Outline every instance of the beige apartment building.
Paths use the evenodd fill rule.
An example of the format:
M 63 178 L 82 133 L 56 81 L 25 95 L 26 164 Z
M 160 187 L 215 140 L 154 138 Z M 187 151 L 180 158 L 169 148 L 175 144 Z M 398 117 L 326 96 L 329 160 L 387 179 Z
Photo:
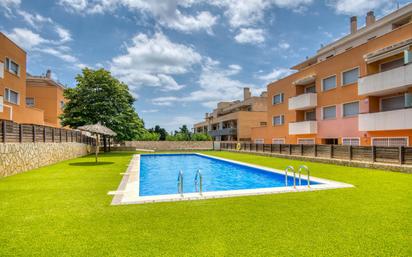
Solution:
M 194 133 L 207 133 L 216 141 L 251 141 L 251 128 L 266 125 L 267 113 L 267 93 L 263 92 L 260 96 L 252 96 L 249 88 L 244 88 L 244 99 L 231 102 L 219 102 L 216 109 L 214 109 L 212 113 L 206 113 L 204 121 L 196 124 L 194 124 Z

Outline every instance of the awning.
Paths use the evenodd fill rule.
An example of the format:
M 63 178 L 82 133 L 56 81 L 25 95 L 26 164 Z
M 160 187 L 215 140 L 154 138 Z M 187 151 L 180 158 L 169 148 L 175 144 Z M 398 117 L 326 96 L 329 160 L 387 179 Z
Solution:
M 408 40 L 403 41 L 387 47 L 378 50 L 368 54 L 364 55 L 364 57 L 365 61 L 369 64 L 386 58 L 392 56 L 396 55 L 403 52 L 403 51 L 408 50 L 412 44 L 412 39 L 408 39 Z
M 316 76 L 317 75 L 314 74 L 310 75 L 306 77 L 299 79 L 293 82 L 292 84 L 296 86 L 301 85 L 307 85 L 311 83 L 315 82 L 316 78 Z

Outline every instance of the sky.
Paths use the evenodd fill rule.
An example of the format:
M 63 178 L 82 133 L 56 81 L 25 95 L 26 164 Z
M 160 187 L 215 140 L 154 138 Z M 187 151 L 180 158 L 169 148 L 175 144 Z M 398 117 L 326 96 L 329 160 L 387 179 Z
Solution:
M 171 131 L 185 124 L 192 128 L 193 123 L 202 121 L 206 112 L 211 112 L 219 101 L 230 101 L 243 98 L 243 87 L 249 87 L 255 96 L 266 90 L 267 84 L 293 72 L 289 68 L 315 53 L 321 47 L 349 33 L 349 16 L 358 15 L 358 27 L 364 26 L 366 11 L 374 10 L 378 18 L 411 1 L 372 0 L 140 0 L 0 0 L 0 30 L 28 52 L 27 71 L 34 75 L 41 75 L 51 68 L 54 78 L 68 87 L 76 86 L 75 76 L 85 67 L 96 69 L 105 68 L 121 81 L 127 84 L 136 99 L 134 107 L 148 128 L 158 125 Z

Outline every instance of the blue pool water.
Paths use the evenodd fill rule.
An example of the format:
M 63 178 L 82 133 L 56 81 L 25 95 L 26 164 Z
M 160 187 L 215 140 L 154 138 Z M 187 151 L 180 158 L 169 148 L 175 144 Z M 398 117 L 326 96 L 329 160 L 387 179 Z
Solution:
M 278 174 L 255 168 L 193 154 L 168 154 L 156 155 L 141 155 L 140 170 L 140 196 L 147 196 L 173 194 L 177 194 L 177 180 L 179 171 L 182 170 L 184 174 L 184 193 L 196 192 L 194 184 L 195 172 L 200 169 L 203 176 L 203 192 L 212 191 L 217 191 L 264 188 L 281 187 L 285 186 L 285 179 L 284 174 Z M 288 176 L 288 186 L 293 185 L 293 177 Z M 302 185 L 307 185 L 307 181 L 302 178 Z M 311 180 L 311 184 L 318 184 L 313 182 Z

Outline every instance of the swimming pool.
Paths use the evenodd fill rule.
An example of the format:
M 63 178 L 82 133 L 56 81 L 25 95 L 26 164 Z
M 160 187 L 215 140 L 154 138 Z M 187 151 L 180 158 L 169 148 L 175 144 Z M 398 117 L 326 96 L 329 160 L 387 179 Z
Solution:
M 285 187 L 285 175 L 264 170 L 235 163 L 195 154 L 154 154 L 152 155 L 142 155 L 140 163 L 140 186 L 139 195 L 144 196 L 174 194 L 178 193 L 177 182 L 179 171 L 183 171 L 183 193 L 191 193 L 196 192 L 195 181 L 196 172 L 200 169 L 203 179 L 203 192 L 235 190 L 264 188 Z M 288 175 L 288 185 L 293 185 L 293 177 Z M 307 185 L 307 179 L 302 179 L 302 185 Z M 312 181 L 312 185 L 320 184 Z
M 287 172 L 287 186 L 285 171 L 273 169 L 226 159 L 197 153 L 195 154 L 149 154 L 135 155 L 129 165 L 117 190 L 108 193 L 113 196 L 112 205 L 125 204 L 135 204 L 152 202 L 171 201 L 192 200 L 227 197 L 279 193 L 321 190 L 339 188 L 354 187 L 348 184 L 314 177 L 310 176 L 310 188 L 308 184 L 306 174 L 302 174 L 301 184 L 296 176 L 296 187 L 293 186 L 293 173 Z M 203 179 L 202 192 L 198 192 L 199 186 L 195 187 L 195 174 L 200 169 Z M 183 191 L 178 193 L 178 175 L 181 170 L 183 174 Z M 296 171 L 300 167 L 295 167 Z

